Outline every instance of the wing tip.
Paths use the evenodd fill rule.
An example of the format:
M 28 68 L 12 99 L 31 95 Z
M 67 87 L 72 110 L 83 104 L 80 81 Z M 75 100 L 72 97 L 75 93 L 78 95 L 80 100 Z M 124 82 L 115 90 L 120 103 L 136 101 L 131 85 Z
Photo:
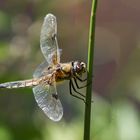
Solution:
M 5 84 L 0 84 L 0 88 L 7 88 L 7 85 Z
M 58 122 L 62 119 L 63 115 L 63 114 L 57 118 L 49 117 L 49 119 L 55 122 Z
M 56 18 L 52 13 L 48 13 L 45 17 L 44 19 L 52 18 Z

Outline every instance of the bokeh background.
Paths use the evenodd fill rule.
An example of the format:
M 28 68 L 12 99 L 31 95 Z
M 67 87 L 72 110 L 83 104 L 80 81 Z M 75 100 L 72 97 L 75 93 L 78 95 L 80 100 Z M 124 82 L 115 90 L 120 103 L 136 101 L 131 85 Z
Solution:
M 96 35 L 94 60 L 93 97 L 94 102 L 92 105 L 91 140 L 140 140 L 140 54 L 140 7 L 140 1 L 136 0 L 110 0 L 106 1 L 100 0 L 98 3 L 96 27 Z M 58 39 L 59 47 L 63 49 L 63 52 L 61 56 L 61 62 L 65 62 L 75 60 L 82 60 L 87 62 L 87 53 L 88 35 L 91 1 L 81 0 L 70 1 L 60 0 L 26 0 L 22 1 L 16 0 L 0 0 L 0 83 L 4 82 L 31 78 L 35 69 L 44 59 L 39 46 L 40 31 L 44 16 L 48 13 L 52 13 L 57 16 L 58 28 Z M 80 140 L 83 138 L 84 114 L 84 103 L 70 96 L 69 91 L 68 82 L 66 82 L 62 85 L 58 86 L 58 92 L 64 108 L 64 116 L 62 120 L 56 123 L 49 120 L 39 108 L 36 103 L 31 89 L 26 89 L 0 90 L 0 140 L 69 140 Z M 85 89 L 81 92 L 85 93 Z

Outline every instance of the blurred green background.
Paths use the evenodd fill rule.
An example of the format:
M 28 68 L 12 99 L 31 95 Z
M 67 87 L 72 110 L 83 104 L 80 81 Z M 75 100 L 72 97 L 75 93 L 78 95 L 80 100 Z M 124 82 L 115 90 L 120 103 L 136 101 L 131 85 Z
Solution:
M 139 31 L 140 20 L 139 16 L 140 10 L 140 1 L 136 0 L 109 0 L 107 1 L 99 1 L 98 5 L 97 14 L 95 51 L 94 70 L 93 97 L 94 102 L 92 105 L 91 140 L 140 140 L 140 135 L 139 131 L 140 129 L 140 29 Z M 58 39 L 59 47 L 63 49 L 61 57 L 61 62 L 66 62 L 74 60 L 82 60 L 87 62 L 87 50 L 88 38 L 89 20 L 91 5 L 91 1 L 81 0 L 72 1 L 58 0 L 27 0 L 23 1 L 15 0 L 1 0 L 0 3 L 0 83 L 4 82 L 31 78 L 35 69 L 44 59 L 39 46 L 40 31 L 44 16 L 48 13 L 52 13 L 57 16 L 58 28 Z M 81 140 L 83 136 L 84 103 L 70 96 L 69 93 L 68 82 L 66 82 L 58 87 L 58 92 L 64 108 L 64 116 L 62 120 L 56 123 L 49 120 L 39 108 L 36 103 L 31 89 L 17 89 L 7 90 L 9 89 L 0 90 L 0 140 L 66 140 Z M 85 89 L 81 92 L 85 93 Z

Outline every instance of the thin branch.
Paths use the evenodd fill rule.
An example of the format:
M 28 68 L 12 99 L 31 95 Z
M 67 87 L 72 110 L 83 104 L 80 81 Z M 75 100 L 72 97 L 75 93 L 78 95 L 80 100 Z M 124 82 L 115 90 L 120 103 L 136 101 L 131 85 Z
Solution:
M 90 24 L 89 35 L 88 50 L 88 65 L 87 63 L 88 78 L 87 83 L 92 82 L 91 76 L 92 77 L 93 66 L 94 50 L 95 34 L 95 21 L 96 17 L 97 1 L 99 0 L 92 0 L 92 6 L 91 11 Z M 86 93 L 86 97 L 85 112 L 84 128 L 84 140 L 90 140 L 90 126 L 91 116 L 90 118 L 91 114 L 91 106 L 92 90 L 92 84 L 89 84 L 87 87 Z

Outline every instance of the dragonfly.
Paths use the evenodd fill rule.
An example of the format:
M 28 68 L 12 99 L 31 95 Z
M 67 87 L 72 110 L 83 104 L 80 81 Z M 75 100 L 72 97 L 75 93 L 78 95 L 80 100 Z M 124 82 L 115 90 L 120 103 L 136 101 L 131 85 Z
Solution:
M 50 13 L 45 16 L 43 24 L 41 29 L 40 42 L 40 46 L 42 53 L 45 57 L 45 61 L 38 66 L 33 74 L 33 78 L 27 80 L 23 80 L 10 82 L 2 83 L 0 84 L 0 88 L 10 88 L 8 89 L 17 88 L 32 87 L 35 99 L 38 105 L 48 117 L 50 119 L 53 121 L 60 121 L 63 115 L 63 108 L 57 92 L 57 83 L 60 81 L 69 80 L 69 84 L 70 94 L 75 97 L 84 101 L 85 103 L 85 95 L 77 91 L 80 89 L 86 87 L 87 85 L 79 87 L 79 82 L 84 82 L 87 80 L 82 78 L 83 73 L 87 72 L 86 69 L 86 65 L 84 62 L 80 61 L 73 61 L 65 63 L 60 63 L 60 59 L 61 51 L 58 46 L 57 35 L 57 22 L 56 17 L 52 14 Z

